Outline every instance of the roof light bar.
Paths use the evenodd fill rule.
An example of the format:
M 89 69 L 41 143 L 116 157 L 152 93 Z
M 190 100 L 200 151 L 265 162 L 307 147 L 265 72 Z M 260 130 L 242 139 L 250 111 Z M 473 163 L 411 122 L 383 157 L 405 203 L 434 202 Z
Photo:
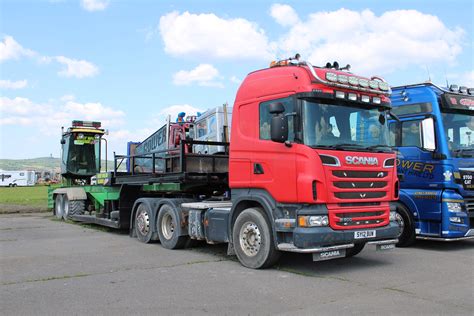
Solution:
M 72 126 L 75 127 L 90 127 L 99 128 L 101 127 L 101 123 L 96 121 L 85 121 L 75 120 L 72 122 Z

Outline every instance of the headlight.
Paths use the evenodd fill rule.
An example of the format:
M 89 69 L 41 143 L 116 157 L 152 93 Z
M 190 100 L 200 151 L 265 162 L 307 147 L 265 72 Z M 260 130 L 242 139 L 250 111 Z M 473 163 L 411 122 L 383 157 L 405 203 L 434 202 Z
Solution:
M 299 216 L 298 219 L 298 223 L 300 227 L 315 227 L 328 226 L 329 223 L 328 216 L 323 215 L 325 216 Z
M 370 80 L 369 83 L 370 88 L 375 89 L 377 89 L 379 86 L 378 82 L 374 80 Z
M 348 80 L 350 84 L 355 86 L 358 85 L 359 81 L 360 80 L 356 77 L 352 76 L 350 76 Z
M 455 202 L 447 202 L 447 207 L 449 212 L 461 212 L 462 210 L 461 203 Z
M 379 88 L 384 91 L 388 91 L 389 90 L 389 86 L 388 83 L 383 82 L 379 82 Z
M 327 72 L 326 75 L 326 79 L 329 81 L 333 82 L 337 82 L 337 74 L 331 72 Z
M 83 139 L 84 138 L 84 134 L 80 133 L 82 134 L 78 134 L 77 139 Z
M 367 88 L 369 84 L 368 81 L 369 80 L 363 79 L 359 79 L 359 85 L 362 87 Z
M 346 84 L 348 83 L 348 76 L 344 75 L 339 75 L 337 76 L 338 78 L 339 83 Z

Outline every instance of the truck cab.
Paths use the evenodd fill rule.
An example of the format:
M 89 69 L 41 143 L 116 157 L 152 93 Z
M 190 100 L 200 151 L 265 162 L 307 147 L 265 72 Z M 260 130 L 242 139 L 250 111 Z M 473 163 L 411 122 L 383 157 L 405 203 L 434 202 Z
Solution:
M 229 180 L 233 204 L 233 218 L 238 217 L 243 210 L 253 206 L 262 212 L 274 231 L 274 243 L 278 250 L 311 253 L 315 261 L 327 249 L 335 251 L 325 253 L 326 258 L 352 255 L 360 251 L 366 243 L 388 240 L 396 242 L 399 231 L 398 225 L 390 220 L 390 202 L 398 198 L 398 183 L 395 164 L 395 154 L 388 145 L 389 138 L 388 117 L 391 106 L 388 96 L 390 89 L 386 82 L 378 78 L 364 78 L 342 70 L 338 66 L 314 67 L 310 63 L 286 64 L 250 73 L 243 82 L 237 93 L 233 109 L 229 170 Z M 240 240 L 249 239 L 241 235 Z
M 397 210 L 397 217 L 402 221 L 404 229 L 400 239 L 400 246 L 407 246 L 413 243 L 416 238 L 449 241 L 474 238 L 474 98 L 474 89 L 454 86 L 444 89 L 429 82 L 393 88 L 392 100 L 393 112 L 399 117 L 400 122 L 390 121 L 391 140 L 398 150 L 397 168 L 400 179 L 400 198 Z

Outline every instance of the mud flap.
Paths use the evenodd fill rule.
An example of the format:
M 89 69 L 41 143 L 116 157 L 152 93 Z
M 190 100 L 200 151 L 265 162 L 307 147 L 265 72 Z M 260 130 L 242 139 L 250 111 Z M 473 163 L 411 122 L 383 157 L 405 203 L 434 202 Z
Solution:
M 332 259 L 345 257 L 346 253 L 346 249 L 336 249 L 338 250 L 334 250 L 319 252 L 313 253 L 313 261 L 321 261 L 328 260 Z

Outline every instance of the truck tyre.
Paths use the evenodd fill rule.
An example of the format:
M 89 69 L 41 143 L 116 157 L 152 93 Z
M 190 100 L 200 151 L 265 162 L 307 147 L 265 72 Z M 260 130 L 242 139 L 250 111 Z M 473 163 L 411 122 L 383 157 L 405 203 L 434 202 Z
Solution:
M 61 219 L 63 218 L 64 208 L 63 199 L 63 195 L 61 194 L 57 194 L 55 198 L 54 207 L 54 213 L 56 217 L 56 218 Z
M 70 218 L 74 215 L 83 215 L 85 210 L 85 201 L 83 200 L 75 200 L 73 201 L 69 201 L 68 218 Z
M 138 240 L 144 243 L 150 243 L 152 239 L 152 230 L 150 225 L 151 219 L 151 213 L 147 205 L 142 202 L 138 207 L 136 212 L 135 219 L 134 227 Z
M 69 213 L 70 203 L 68 198 L 66 194 L 64 194 L 63 197 L 63 218 L 65 221 L 69 219 L 70 217 Z
M 346 252 L 345 257 L 347 258 L 352 257 L 358 254 L 364 249 L 365 245 L 365 243 L 356 243 L 353 248 L 350 248 L 346 249 Z
M 409 211 L 404 205 L 400 203 L 396 203 L 396 220 L 400 226 L 400 230 L 398 238 L 400 240 L 397 244 L 398 247 L 406 247 L 412 245 L 414 242 L 416 237 L 415 232 L 414 220 Z
M 187 236 L 180 236 L 181 234 L 180 222 L 178 214 L 175 212 L 172 206 L 168 204 L 164 204 L 160 209 L 158 214 L 157 225 L 157 229 L 160 241 L 162 246 L 167 249 L 179 249 L 184 248 L 189 237 Z
M 233 226 L 232 234 L 234 247 L 236 255 L 242 265 L 249 268 L 256 269 L 261 269 L 270 267 L 276 263 L 280 256 L 280 252 L 275 247 L 269 223 L 261 208 L 248 208 L 239 214 Z

